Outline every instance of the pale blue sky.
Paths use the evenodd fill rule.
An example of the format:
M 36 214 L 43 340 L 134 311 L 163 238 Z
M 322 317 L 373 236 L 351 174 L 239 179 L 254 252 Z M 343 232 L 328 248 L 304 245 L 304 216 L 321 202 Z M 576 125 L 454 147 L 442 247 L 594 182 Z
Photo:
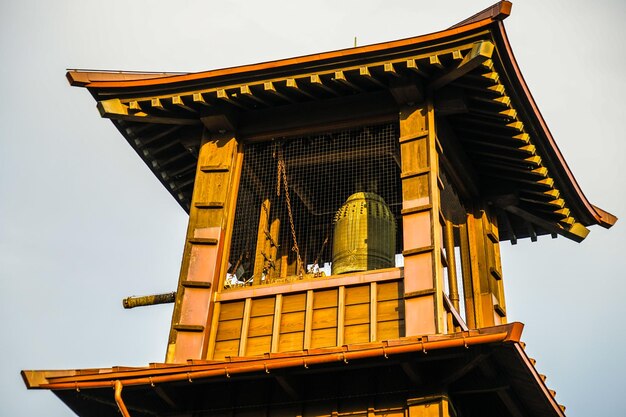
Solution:
M 20 369 L 54 369 L 140 365 L 163 361 L 172 305 L 124 311 L 120 303 L 125 296 L 175 290 L 187 216 L 108 121 L 100 118 L 88 91 L 69 87 L 64 77 L 65 68 L 179 71 L 198 71 L 350 47 L 356 35 L 360 45 L 412 36 L 443 29 L 490 5 L 495 0 L 428 2 L 404 1 L 268 1 L 262 2 L 150 1 L 0 1 L 0 287 L 3 328 L 0 344 L 0 415 L 23 417 L 58 417 L 74 415 L 48 391 L 26 391 L 19 376 Z M 610 232 L 595 226 L 586 241 L 578 245 L 563 238 L 503 244 L 503 263 L 509 318 L 526 323 L 527 350 L 571 417 L 614 415 L 623 413 L 626 335 L 622 329 L 626 261 L 624 228 L 620 221 Z M 623 218 L 626 211 L 626 142 L 623 137 L 626 89 L 626 3 L 621 1 L 564 1 L 518 0 L 505 24 L 518 62 L 553 135 L 586 195 L 593 203 Z

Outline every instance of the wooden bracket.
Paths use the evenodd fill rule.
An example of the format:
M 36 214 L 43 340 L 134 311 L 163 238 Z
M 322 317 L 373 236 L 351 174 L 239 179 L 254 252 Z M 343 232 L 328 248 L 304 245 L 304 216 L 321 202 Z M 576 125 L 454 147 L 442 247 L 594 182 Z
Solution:
M 199 120 L 194 118 L 183 118 L 169 117 L 153 116 L 142 111 L 138 111 L 131 114 L 129 111 L 130 109 L 130 105 L 123 104 L 120 99 L 110 99 L 97 102 L 97 109 L 99 110 L 101 117 L 108 118 L 114 120 L 120 120 L 144 123 L 166 124 L 177 125 L 197 125 L 201 124 Z
M 472 48 L 458 65 L 437 78 L 428 85 L 428 89 L 431 91 L 436 90 L 450 83 L 468 73 L 482 64 L 482 63 L 491 58 L 495 47 L 493 43 L 489 41 L 479 41 L 474 44 Z

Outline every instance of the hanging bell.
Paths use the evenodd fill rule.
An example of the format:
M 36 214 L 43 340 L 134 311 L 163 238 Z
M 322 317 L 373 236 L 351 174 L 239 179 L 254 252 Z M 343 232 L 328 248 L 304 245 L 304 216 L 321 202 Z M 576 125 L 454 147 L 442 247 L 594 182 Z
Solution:
M 367 192 L 359 192 L 350 196 L 336 214 L 333 238 L 332 275 L 354 272 L 387 268 L 395 266 L 396 223 L 393 214 L 382 198 L 378 194 Z

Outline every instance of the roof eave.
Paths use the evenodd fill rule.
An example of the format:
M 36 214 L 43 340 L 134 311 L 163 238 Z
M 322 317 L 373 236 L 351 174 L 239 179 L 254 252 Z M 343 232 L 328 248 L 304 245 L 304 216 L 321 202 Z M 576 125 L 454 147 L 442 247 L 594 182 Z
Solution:
M 163 73 L 75 70 L 68 71 L 67 77 L 71 85 L 86 87 L 97 101 L 103 95 L 109 96 L 124 92 L 169 90 L 207 83 L 222 83 L 226 81 L 259 77 L 267 77 L 288 72 L 296 72 L 322 66 L 338 65 L 365 59 L 384 53 L 394 53 L 441 42 L 488 28 L 499 45 L 500 54 L 511 85 L 523 107 L 539 140 L 536 141 L 546 155 L 559 186 L 569 198 L 572 207 L 583 226 L 598 224 L 606 228 L 610 227 L 618 220 L 615 216 L 591 204 L 582 192 L 559 150 L 525 82 L 511 49 L 502 21 L 510 14 L 511 2 L 502 1 L 443 31 L 405 39 L 352 48 L 261 63 L 195 73 Z
M 215 384 L 235 377 L 256 378 L 279 370 L 284 373 L 289 368 L 296 370 L 313 366 L 340 364 L 358 364 L 360 360 L 376 361 L 399 355 L 424 353 L 447 349 L 466 351 L 470 347 L 490 346 L 497 350 L 505 347 L 507 362 L 516 368 L 527 382 L 531 384 L 534 398 L 542 404 L 544 415 L 563 417 L 563 411 L 535 368 L 532 360 L 527 357 L 520 340 L 523 328 L 523 323 L 513 323 L 449 335 L 434 335 L 399 339 L 373 343 L 358 344 L 333 348 L 315 349 L 299 352 L 280 353 L 254 357 L 230 358 L 223 361 L 190 361 L 184 364 L 153 364 L 149 367 L 141 368 L 126 368 L 122 367 L 68 371 L 22 371 L 23 379 L 29 389 L 49 389 L 58 394 L 76 390 L 107 389 L 119 383 L 126 387 L 133 387 L 136 393 L 142 390 L 149 390 L 156 385 L 207 382 L 212 379 Z
M 107 71 L 99 70 L 77 69 L 67 69 L 66 78 L 67 78 L 71 86 L 85 87 L 94 82 L 123 81 L 128 81 L 150 79 L 158 79 L 162 78 L 182 75 L 187 73 L 175 72 L 153 72 L 131 71 Z
M 543 139 L 535 142 L 543 146 L 545 153 L 550 155 L 552 170 L 560 186 L 571 196 L 569 200 L 577 203 L 575 207 L 579 213 L 584 216 L 583 224 L 587 226 L 597 224 L 605 228 L 610 228 L 616 223 L 617 217 L 606 211 L 590 203 L 582 191 L 556 143 L 534 99 L 518 65 L 509 42 L 503 22 L 497 22 L 494 26 L 493 35 L 503 59 L 503 63 L 511 73 L 508 77 L 524 107 L 529 117 L 533 119 L 533 126 Z
M 252 64 L 193 73 L 134 72 L 126 71 L 109 71 L 73 69 L 68 71 L 66 75 L 71 86 L 85 87 L 89 89 L 111 88 L 112 89 L 162 86 L 210 79 L 227 76 L 240 76 L 261 71 L 277 71 L 287 69 L 292 66 L 311 65 L 324 62 L 337 60 L 354 59 L 371 54 L 401 48 L 408 48 L 412 46 L 432 42 L 485 27 L 496 21 L 500 21 L 509 16 L 511 8 L 511 3 L 507 1 L 502 1 L 445 30 L 409 38 L 338 50 Z
M 373 343 L 355 344 L 333 348 L 315 349 L 299 352 L 272 354 L 259 357 L 230 358 L 224 361 L 193 361 L 181 364 L 156 364 L 148 368 L 126 368 L 122 367 L 84 370 L 22 370 L 21 375 L 28 389 L 47 389 L 54 390 L 109 387 L 117 379 L 123 380 L 125 385 L 148 385 L 152 383 L 182 381 L 187 380 L 191 377 L 195 379 L 281 369 L 308 364 L 318 364 L 371 358 L 388 355 L 410 353 L 494 343 L 519 343 L 524 325 L 518 321 L 508 324 L 448 335 L 434 335 L 406 338 Z

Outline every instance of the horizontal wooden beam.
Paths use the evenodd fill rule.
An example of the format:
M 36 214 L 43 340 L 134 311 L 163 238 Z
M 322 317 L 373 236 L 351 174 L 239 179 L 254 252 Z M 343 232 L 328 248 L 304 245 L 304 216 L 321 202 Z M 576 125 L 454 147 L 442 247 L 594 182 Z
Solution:
M 116 120 L 120 120 L 143 123 L 167 124 L 178 125 L 200 125 L 201 123 L 199 119 L 184 118 L 153 116 L 144 112 L 137 112 L 133 114 L 129 114 L 129 107 L 121 102 L 119 99 L 109 99 L 100 101 L 97 103 L 97 107 L 102 117 Z
M 398 106 L 387 91 L 374 92 L 331 99 L 312 101 L 266 109 L 240 114 L 238 135 L 241 139 L 249 141 L 261 141 L 276 138 L 311 134 L 333 130 L 347 128 L 365 123 L 371 124 L 397 120 Z

